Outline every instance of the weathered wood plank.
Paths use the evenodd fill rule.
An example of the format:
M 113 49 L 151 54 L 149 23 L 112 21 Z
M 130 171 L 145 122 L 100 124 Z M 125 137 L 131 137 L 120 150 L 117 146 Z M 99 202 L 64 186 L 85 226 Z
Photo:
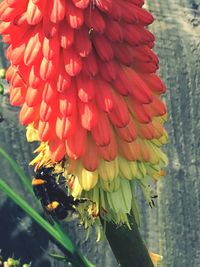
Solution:
M 164 267 L 177 267 L 200 266 L 200 244 L 199 227 L 200 217 L 199 168 L 199 158 L 200 154 L 199 145 L 200 116 L 199 103 L 200 87 L 199 89 L 200 77 L 200 66 L 199 61 L 200 49 L 200 1 L 193 1 L 169 0 L 167 1 L 149 1 L 149 8 L 157 19 L 151 28 L 157 37 L 156 50 L 159 56 L 161 64 L 160 73 L 167 85 L 168 91 L 165 98 L 167 103 L 169 115 L 169 120 L 167 126 L 170 136 L 170 143 L 165 147 L 170 160 L 167 177 L 158 184 L 159 201 L 158 210 L 158 218 L 159 240 L 160 250 L 164 257 Z
M 188 0 L 169 0 L 159 1 L 148 1 L 148 7 L 155 16 L 157 21 L 150 28 L 156 36 L 156 42 L 155 51 L 159 54 L 161 68 L 160 73 L 167 85 L 168 91 L 164 98 L 168 106 L 169 120 L 166 126 L 170 136 L 170 142 L 165 148 L 170 160 L 167 177 L 158 183 L 158 192 L 159 196 L 157 209 L 150 209 L 144 202 L 142 196 L 138 193 L 141 204 L 143 222 L 141 230 L 149 248 L 154 251 L 159 252 L 164 256 L 164 267 L 200 267 L 200 236 L 199 232 L 200 214 L 200 196 L 199 192 L 200 182 L 199 178 L 200 168 L 200 139 L 199 135 L 200 123 L 199 99 L 200 95 L 200 64 L 199 60 L 200 52 L 200 1 Z M 31 175 L 30 170 L 25 166 L 32 157 L 32 147 L 24 142 L 24 130 L 17 124 L 17 114 L 10 110 L 4 99 L 3 110 L 6 120 L 0 126 L 0 143 L 24 168 L 27 174 Z M 98 266 L 110 266 L 115 267 L 116 263 L 106 243 L 96 244 L 94 237 L 85 242 L 82 236 L 83 231 L 72 222 L 66 225 L 66 229 L 77 244 Z M 17 179 L 13 181 L 13 173 L 7 166 L 5 161 L 0 160 L 1 175 L 9 179 L 19 192 L 23 190 Z M 7 229 L 7 235 L 9 229 L 7 220 L 3 219 L 0 229 Z M 7 211 L 4 204 L 0 209 L 1 214 L 12 217 Z M 44 266 L 39 264 L 36 258 L 33 266 Z M 1 196 L 1 202 L 8 205 L 6 200 Z M 38 257 L 42 255 L 41 251 L 34 252 Z M 52 266 L 63 266 L 54 262 Z M 27 236 L 21 239 L 20 243 L 24 242 Z M 33 256 L 30 251 L 25 250 L 29 255 Z M 1 238 L 0 247 L 4 244 Z M 17 221 L 17 227 L 22 224 Z M 9 210 L 14 213 L 15 208 Z M 47 245 L 42 244 L 47 250 Z

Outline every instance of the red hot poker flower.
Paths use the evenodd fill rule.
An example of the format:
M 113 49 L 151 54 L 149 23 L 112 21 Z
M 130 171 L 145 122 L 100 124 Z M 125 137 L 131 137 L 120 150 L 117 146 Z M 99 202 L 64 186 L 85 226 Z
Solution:
M 159 77 L 155 74 L 158 68 L 158 58 L 152 50 L 154 43 L 154 36 L 146 27 L 154 21 L 152 15 L 144 9 L 142 0 L 53 0 L 25 0 L 20 3 L 16 0 L 4 0 L 0 5 L 0 17 L 1 21 L 0 30 L 4 40 L 8 44 L 7 57 L 11 63 L 6 75 L 10 85 L 10 101 L 12 105 L 21 106 L 20 119 L 22 124 L 30 126 L 36 131 L 45 151 L 47 160 L 42 160 L 39 156 L 40 165 L 52 159 L 55 163 L 68 157 L 68 173 L 76 174 L 81 190 L 89 191 L 97 186 L 107 192 L 119 190 L 120 186 L 109 184 L 115 181 L 121 181 L 121 188 L 130 188 L 130 184 L 124 181 L 135 179 L 140 179 L 149 176 L 155 178 L 167 161 L 165 156 L 161 151 L 159 147 L 167 141 L 167 134 L 163 127 L 166 115 L 166 110 L 160 95 L 165 92 L 165 87 Z M 125 214 L 130 212 L 131 197 L 127 208 L 112 207 L 109 193 L 106 201 L 117 213 L 124 212 Z M 81 191 L 72 188 L 74 195 L 78 196 Z

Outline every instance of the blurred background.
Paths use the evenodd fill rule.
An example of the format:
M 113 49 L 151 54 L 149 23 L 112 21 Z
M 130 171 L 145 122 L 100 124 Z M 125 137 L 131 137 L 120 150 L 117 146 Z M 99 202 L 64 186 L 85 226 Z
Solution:
M 152 1 L 148 0 L 145 7 L 150 10 L 156 20 L 150 28 L 156 37 L 156 44 L 154 49 L 160 58 L 160 74 L 168 89 L 167 93 L 164 97 L 168 108 L 169 120 L 166 126 L 171 140 L 164 148 L 169 158 L 169 166 L 167 170 L 167 176 L 159 181 L 157 185 L 158 199 L 155 209 L 151 209 L 145 202 L 138 191 L 138 197 L 142 214 L 142 221 L 141 232 L 148 248 L 153 252 L 159 253 L 164 256 L 163 267 L 200 267 L 200 176 L 200 87 L 200 0 L 163 0 Z M 61 267 L 67 265 L 49 258 L 47 252 L 59 252 L 58 246 L 22 211 L 0 191 L 0 252 L 4 257 L 13 256 L 17 258 L 21 258 L 23 262 L 32 262 L 32 267 Z M 0 111 L 5 119 L 0 125 L 0 146 L 6 150 L 17 162 L 31 179 L 33 175 L 32 168 L 28 166 L 28 162 L 33 158 L 34 145 L 26 143 L 24 128 L 18 124 L 18 109 L 9 106 L 8 95 L 0 96 Z M 83 229 L 78 225 L 77 221 L 73 220 L 64 224 L 65 230 L 85 255 L 97 266 L 116 267 L 117 264 L 106 240 L 97 244 L 95 240 L 95 232 L 86 242 Z M 33 201 L 21 185 L 18 178 L 4 159 L 0 158 L 0 177 L 4 179 L 34 207 Z M 5 47 L 1 42 L 0 51 L 0 68 L 6 68 L 7 64 L 4 54 Z M 6 82 L 2 81 L 6 88 L 9 88 Z

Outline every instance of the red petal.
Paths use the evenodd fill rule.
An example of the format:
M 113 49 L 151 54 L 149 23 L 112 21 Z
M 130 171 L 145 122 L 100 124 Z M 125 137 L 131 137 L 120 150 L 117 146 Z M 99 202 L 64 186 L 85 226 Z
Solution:
M 52 0 L 49 2 L 48 0 L 48 14 L 50 18 L 51 22 L 56 23 L 57 23 L 62 20 L 63 20 L 63 19 L 65 15 L 65 0 Z
M 82 67 L 82 63 L 81 58 L 73 49 L 69 48 L 67 49 L 63 49 L 63 56 L 65 68 L 66 72 L 71 76 L 75 76 L 81 71 Z
M 45 81 L 46 81 L 53 76 L 53 75 L 56 71 L 58 63 L 57 60 L 57 58 L 55 58 L 52 60 L 47 60 L 44 56 L 41 62 L 40 69 L 40 77 Z
M 88 8 L 85 12 L 85 18 L 84 16 L 85 22 L 85 23 L 89 29 L 91 29 L 95 31 L 96 32 L 103 33 L 106 25 L 105 26 L 105 22 L 100 12 L 96 9 L 94 9 Z M 93 32 L 92 35 L 93 37 Z
M 102 62 L 100 59 L 98 62 L 99 70 L 100 74 L 105 81 L 110 82 L 115 80 L 117 75 L 117 64 L 113 61 L 106 62 Z
M 152 93 L 148 86 L 146 84 L 141 78 L 133 69 L 129 68 L 124 68 L 126 74 L 132 85 L 131 88 L 129 88 L 131 94 L 134 100 L 138 101 L 141 103 L 150 103 L 152 100 Z
M 35 106 L 39 103 L 41 102 L 42 94 L 42 90 L 40 88 L 36 88 L 28 87 L 27 90 L 25 101 L 28 106 L 31 107 Z
M 83 58 L 82 63 L 83 61 L 83 68 L 82 70 L 84 74 L 90 76 L 90 77 L 94 77 L 98 72 L 98 69 L 96 57 L 94 52 L 92 50 L 91 53 L 87 56 L 89 57 Z
M 38 107 L 28 107 L 26 103 L 24 103 L 20 111 L 20 118 L 19 116 L 20 121 L 23 125 L 27 125 L 38 119 Z
M 104 1 L 100 0 L 101 1 L 97 0 L 95 2 L 95 4 L 98 8 L 104 12 L 110 12 L 112 9 L 113 0 L 102 0 Z
M 54 99 L 57 99 L 58 94 L 54 84 L 52 83 L 46 82 L 43 90 L 43 94 L 42 96 L 43 100 L 47 103 L 51 103 Z
M 108 119 L 107 115 L 103 112 L 99 112 L 99 116 L 97 125 L 92 129 L 92 135 L 94 140 L 96 144 L 96 145 L 101 146 L 107 146 L 111 141 L 112 135 L 112 131 L 109 120 Z
M 66 91 L 66 90 L 70 88 L 71 82 L 71 76 L 67 74 L 65 70 L 64 71 L 64 67 L 61 63 L 60 66 L 58 73 L 56 86 L 59 93 L 60 91 L 61 93 Z
M 15 75 L 15 73 L 16 71 L 14 66 L 10 65 L 6 71 L 6 80 L 9 81 L 10 81 L 13 75 Z
M 150 159 L 150 153 L 148 147 L 145 142 L 140 140 L 139 138 L 137 141 L 139 145 L 140 155 L 140 160 L 146 162 L 148 162 Z
M 113 50 L 110 41 L 107 39 L 102 35 L 98 34 L 94 34 L 93 37 L 93 41 L 96 51 L 100 58 L 104 61 L 108 61 L 112 60 L 114 53 L 113 55 Z
M 11 34 L 10 33 L 15 27 L 12 22 L 8 21 L 10 22 L 6 22 L 2 21 L 0 23 L 0 34 L 5 34 L 3 35 L 7 34 Z
M 45 37 L 43 43 L 43 56 L 47 58 L 45 59 L 52 60 L 53 58 L 54 57 L 58 57 L 59 55 L 59 48 L 60 50 L 59 42 L 57 36 L 52 37 L 54 38 L 49 39 Z
M 135 126 L 135 125 L 132 119 L 131 119 L 129 123 L 126 127 L 120 128 L 116 128 L 116 131 L 120 138 L 121 138 L 125 141 L 127 142 L 131 142 L 135 140 L 137 136 L 137 132 Z
M 66 152 L 65 145 L 64 141 L 62 141 L 57 138 L 58 139 L 53 139 L 49 141 L 49 146 L 51 153 L 51 155 L 54 161 L 57 162 L 63 159 L 65 155 Z
M 152 118 L 151 114 L 148 113 L 150 112 L 146 112 L 145 107 L 145 105 L 143 105 L 135 101 L 131 100 L 130 102 L 130 106 L 129 106 L 132 111 L 134 116 L 137 121 L 143 123 L 147 123 L 151 122 L 151 116 Z M 148 103 L 147 107 L 149 105 Z
M 38 133 L 41 141 L 45 142 L 49 140 L 53 137 L 54 137 L 55 121 L 56 120 L 52 121 L 53 120 L 45 122 L 40 120 L 38 126 Z
M 24 87 L 10 87 L 10 104 L 14 106 L 21 106 L 24 102 L 26 92 L 26 88 Z
M 158 93 L 160 94 L 165 93 L 166 89 L 165 85 L 164 84 L 160 78 L 155 74 L 140 74 L 140 75 L 145 82 L 146 82 L 149 87 L 153 92 Z
M 49 121 L 51 117 L 56 115 L 55 110 L 55 105 L 54 103 L 48 104 L 46 102 L 42 101 L 40 105 L 40 118 L 41 120 L 47 122 L 45 121 Z
M 41 32 L 37 30 L 29 40 L 27 45 L 26 48 L 24 55 L 24 63 L 28 66 L 32 65 L 36 58 L 40 57 L 42 53 L 42 34 Z
M 95 105 L 96 104 L 92 102 L 84 103 L 79 100 L 78 104 L 79 110 L 79 115 L 81 124 L 84 129 L 90 130 L 96 126 L 98 119 L 98 115 L 97 110 Z
M 77 93 L 74 87 L 73 86 L 68 90 L 64 92 L 60 93 L 59 94 L 59 109 L 62 115 L 65 116 L 70 116 L 76 111 L 77 101 Z
M 41 10 L 37 5 L 32 2 L 34 1 L 29 1 L 28 3 L 27 12 L 26 10 L 27 16 L 26 16 L 28 24 L 33 25 L 39 24 L 41 21 L 43 17 L 42 11 Z
M 144 105 L 144 107 L 145 111 L 149 113 L 152 116 L 162 116 L 166 114 L 166 107 L 165 105 L 160 98 L 154 95 L 153 97 L 153 101 L 152 103 L 148 105 Z
M 114 96 L 115 106 L 112 112 L 110 114 L 109 112 L 109 117 L 113 125 L 114 125 L 119 128 L 127 126 L 130 120 L 130 117 L 126 102 L 124 100 L 120 95 L 115 94 Z
M 92 45 L 90 40 L 89 37 L 88 31 L 86 27 L 82 27 L 81 30 L 77 31 L 75 31 L 75 48 L 78 54 L 82 57 L 87 57 L 91 51 L 92 49 Z
M 57 34 L 58 30 L 58 24 L 56 24 L 52 22 L 47 18 L 49 17 L 44 17 L 43 20 L 43 30 L 44 34 L 48 39 L 52 38 Z
M 11 62 L 11 63 L 16 65 L 21 63 L 22 62 L 23 62 L 25 50 L 26 48 L 26 43 L 22 43 L 22 44 L 18 46 L 11 50 L 10 58 L 8 57 L 8 58 Z M 8 56 L 8 54 L 6 55 Z
M 56 133 L 58 137 L 62 140 L 74 135 L 76 131 L 77 127 L 77 117 L 76 113 L 75 113 L 70 116 L 66 117 L 64 117 L 62 116 L 57 118 L 56 125 Z
M 84 168 L 90 171 L 95 171 L 97 169 L 99 158 L 97 147 L 93 140 L 90 138 L 88 138 L 87 143 L 87 148 L 86 153 L 82 156 L 82 160 Z
M 116 78 L 114 82 L 113 83 L 113 84 L 115 88 L 120 94 L 124 96 L 128 96 L 130 92 L 131 87 L 132 89 L 132 84 L 128 78 L 128 77 L 122 68 L 118 65 L 118 69 Z
M 24 82 L 21 76 L 16 72 L 14 72 L 11 79 L 11 83 L 13 87 L 23 87 L 24 86 Z
M 77 84 L 78 96 L 81 101 L 86 103 L 94 99 L 95 93 L 95 81 L 92 79 L 91 79 L 88 77 L 81 74 L 79 74 L 76 78 Z
M 83 11 L 80 9 L 76 7 L 70 2 L 68 0 L 67 4 L 66 13 L 66 18 L 71 28 L 78 29 L 81 27 L 84 21 Z
M 87 135 L 87 131 L 80 126 L 78 126 L 76 133 L 76 134 L 68 138 L 67 138 L 65 143 L 66 147 L 67 155 L 71 158 L 76 160 L 77 159 L 84 154 L 86 147 Z
M 152 61 L 152 60 L 148 62 L 143 62 L 134 60 L 133 64 L 133 68 L 138 72 L 147 73 L 154 73 L 158 70 L 159 66 L 157 62 Z
M 105 82 L 101 80 L 98 80 L 97 84 L 96 97 L 96 101 L 100 109 L 108 113 L 112 111 L 114 107 L 114 99 L 111 87 L 110 87 L 109 83 Z
M 43 88 L 44 84 L 43 80 L 38 76 L 36 75 L 34 66 L 32 66 L 30 72 L 28 80 L 30 86 L 34 88 L 39 88 L 37 87 Z
M 100 146 L 98 147 L 99 153 L 103 159 L 107 161 L 111 161 L 115 159 L 117 155 L 117 147 L 116 142 L 114 138 L 115 137 L 111 138 L 111 143 L 110 141 L 109 145 L 105 146 Z
M 151 139 L 155 138 L 155 132 L 152 122 L 151 122 L 147 124 L 137 123 L 137 130 L 138 136 L 139 136 L 143 139 L 151 140 Z
M 139 159 L 139 147 L 137 142 L 135 141 L 130 143 L 124 142 L 126 141 L 119 140 L 118 144 L 119 152 L 123 157 L 130 161 L 135 161 Z
M 67 48 L 73 44 L 74 40 L 74 30 L 67 24 L 66 23 L 64 20 L 60 25 L 59 30 L 60 46 L 63 48 Z
M 110 39 L 113 42 L 122 42 L 123 40 L 123 31 L 121 26 L 119 22 L 117 21 L 111 20 L 109 17 L 106 21 L 106 25 L 105 34 L 109 40 Z
M 131 65 L 133 60 L 132 59 L 130 55 L 130 46 L 129 46 L 124 43 L 116 43 L 113 45 L 113 49 L 115 57 L 119 62 L 125 65 L 129 66 Z
M 91 0 L 72 0 L 74 4 L 76 7 L 84 9 L 89 5 L 90 1 Z

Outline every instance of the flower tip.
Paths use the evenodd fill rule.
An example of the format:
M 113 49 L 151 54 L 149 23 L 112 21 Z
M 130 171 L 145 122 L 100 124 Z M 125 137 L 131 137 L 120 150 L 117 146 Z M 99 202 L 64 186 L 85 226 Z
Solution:
M 163 260 L 163 256 L 161 256 L 161 255 L 150 252 L 149 253 L 149 254 L 153 263 L 155 267 L 158 267 L 158 264 Z

